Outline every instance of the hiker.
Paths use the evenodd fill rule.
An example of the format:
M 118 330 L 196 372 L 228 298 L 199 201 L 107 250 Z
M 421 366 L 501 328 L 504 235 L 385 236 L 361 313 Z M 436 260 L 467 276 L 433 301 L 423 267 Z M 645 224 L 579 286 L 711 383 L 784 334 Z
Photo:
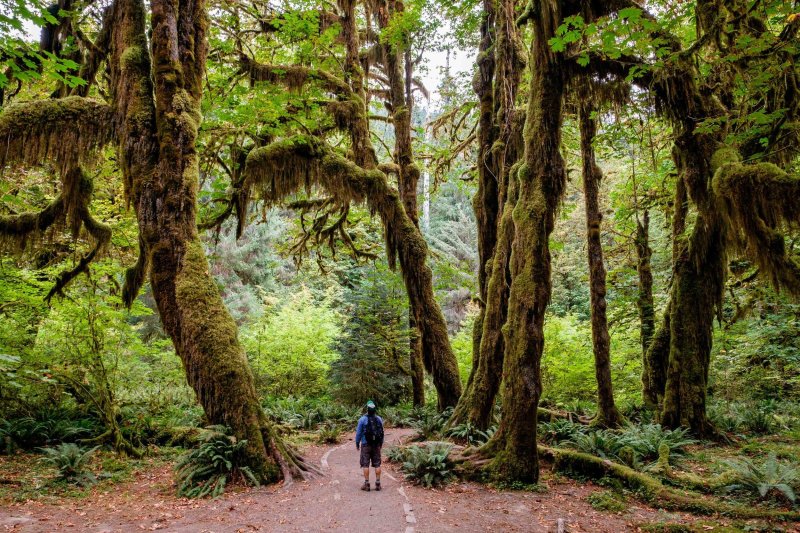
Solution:
M 360 490 L 370 491 L 369 470 L 370 465 L 375 468 L 376 481 L 375 486 L 376 491 L 381 491 L 381 449 L 384 438 L 383 422 L 381 417 L 376 415 L 376 407 L 374 402 L 370 400 L 366 403 L 367 414 L 362 416 L 358 422 L 356 432 L 356 448 L 360 450 L 360 465 L 363 470 L 364 478 L 364 483 Z

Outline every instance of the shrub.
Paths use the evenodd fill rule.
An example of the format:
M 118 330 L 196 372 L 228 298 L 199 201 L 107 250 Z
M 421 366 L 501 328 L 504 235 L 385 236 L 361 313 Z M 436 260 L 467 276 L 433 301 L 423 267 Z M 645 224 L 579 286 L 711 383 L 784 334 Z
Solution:
M 237 440 L 233 437 L 221 433 L 217 433 L 196 448 L 188 452 L 179 459 L 176 468 L 176 473 L 179 496 L 194 498 L 209 496 L 216 497 L 222 494 L 228 481 L 239 478 L 256 487 L 260 483 L 251 470 L 242 464 L 243 454 L 247 440 Z
M 241 341 L 250 361 L 256 380 L 256 386 L 260 392 L 281 396 L 298 395 L 319 395 L 326 389 L 328 372 L 331 364 L 338 356 L 332 347 L 342 334 L 341 327 L 342 317 L 335 309 L 333 303 L 334 293 L 320 299 L 316 298 L 308 288 L 302 287 L 277 309 L 272 308 L 267 303 L 264 314 L 254 322 L 241 327 Z
M 448 443 L 432 442 L 423 446 L 415 445 L 407 447 L 403 453 L 404 459 L 401 468 L 405 475 L 406 479 L 429 488 L 443 484 L 450 480 L 453 476 L 452 465 L 448 458 L 452 445 Z
M 44 448 L 41 450 L 44 455 L 43 460 L 46 464 L 56 467 L 58 471 L 58 479 L 68 482 L 82 484 L 82 485 L 94 483 L 97 479 L 92 472 L 88 470 L 88 463 L 92 455 L 100 446 L 88 449 L 83 448 L 73 443 L 64 443 L 54 447 Z
M 779 495 L 793 504 L 796 500 L 795 490 L 800 484 L 800 471 L 796 466 L 779 462 L 773 452 L 763 463 L 758 464 L 749 459 L 733 460 L 726 462 L 736 476 L 736 481 L 723 488 L 728 491 L 736 491 L 757 495 L 763 500 L 770 495 Z

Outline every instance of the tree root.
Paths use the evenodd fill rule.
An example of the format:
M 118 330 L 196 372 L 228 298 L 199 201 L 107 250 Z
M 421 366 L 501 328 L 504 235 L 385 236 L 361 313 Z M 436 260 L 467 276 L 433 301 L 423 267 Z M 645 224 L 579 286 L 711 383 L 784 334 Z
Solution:
M 281 438 L 273 428 L 269 427 L 269 429 L 263 429 L 264 439 L 268 444 L 268 449 L 270 456 L 280 468 L 284 488 L 292 485 L 295 479 L 300 479 L 306 481 L 324 475 L 321 469 L 309 462 Z
M 793 521 L 800 521 L 800 512 L 793 511 L 760 509 L 746 506 L 740 506 L 714 501 L 686 491 L 680 491 L 663 485 L 660 480 L 626 466 L 577 451 L 539 446 L 540 457 L 553 461 L 553 469 L 568 474 L 597 479 L 611 477 L 619 480 L 639 498 L 652 505 L 674 511 L 685 511 L 705 515 L 719 514 L 735 518 L 746 519 L 760 518 Z M 703 482 L 695 485 L 702 488 Z M 706 489 L 712 488 L 707 482 Z
M 140 450 L 136 449 L 129 441 L 125 439 L 121 432 L 117 429 L 109 429 L 100 435 L 89 439 L 82 439 L 80 444 L 110 444 L 117 453 L 134 458 L 141 458 L 143 454 Z

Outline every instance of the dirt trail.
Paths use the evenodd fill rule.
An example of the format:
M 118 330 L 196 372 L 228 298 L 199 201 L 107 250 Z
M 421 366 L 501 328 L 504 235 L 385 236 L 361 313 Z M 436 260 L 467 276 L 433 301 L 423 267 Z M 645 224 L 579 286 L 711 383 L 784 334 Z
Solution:
M 562 518 L 569 532 L 584 531 L 618 533 L 637 530 L 640 523 L 685 518 L 636 505 L 621 513 L 598 512 L 588 504 L 586 497 L 598 488 L 561 479 L 548 481 L 548 490 L 544 493 L 498 491 L 472 483 L 456 482 L 436 491 L 406 484 L 394 464 L 384 463 L 381 492 L 359 490 L 363 478 L 358 463 L 358 455 L 351 436 L 345 443 L 327 448 L 313 447 L 306 450 L 306 457 L 319 463 L 326 475 L 307 482 L 297 482 L 286 488 L 279 486 L 232 490 L 216 500 L 191 500 L 175 497 L 171 466 L 166 465 L 143 471 L 133 481 L 119 484 L 111 490 L 97 488 L 85 499 L 61 499 L 57 505 L 35 502 L 0 506 L 0 531 L 44 532 L 61 531 L 102 533 L 148 531 L 192 532 L 315 532 L 319 531 L 417 533 L 497 531 L 510 532 L 555 532 L 558 520 Z M 386 428 L 387 448 L 413 431 Z
M 415 515 L 398 472 L 385 462 L 382 480 L 383 491 L 359 491 L 363 478 L 358 462 L 358 454 L 351 436 L 345 443 L 329 449 L 312 449 L 308 456 L 316 458 L 326 475 L 304 483 L 297 482 L 287 487 L 271 486 L 235 493 L 228 493 L 216 500 L 187 500 L 174 497 L 170 469 L 162 469 L 112 493 L 99 493 L 82 500 L 64 500 L 64 505 L 47 505 L 35 502 L 0 508 L 0 530 L 31 532 L 68 531 L 88 531 L 102 533 L 156 530 L 180 532 L 228 532 L 251 531 L 300 532 L 333 531 L 338 532 L 357 531 L 415 533 Z M 391 446 L 410 430 L 386 429 L 386 447 Z

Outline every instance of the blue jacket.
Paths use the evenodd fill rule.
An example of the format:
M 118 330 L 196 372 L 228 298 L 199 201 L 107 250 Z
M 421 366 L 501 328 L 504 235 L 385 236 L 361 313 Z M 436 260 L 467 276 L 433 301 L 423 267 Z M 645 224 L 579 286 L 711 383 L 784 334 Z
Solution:
M 359 420 L 357 426 L 356 432 L 356 436 L 355 440 L 357 445 L 363 445 L 367 444 L 366 439 L 365 431 L 368 418 L 367 415 L 363 415 Z M 383 424 L 382 418 L 376 415 L 377 419 Z

